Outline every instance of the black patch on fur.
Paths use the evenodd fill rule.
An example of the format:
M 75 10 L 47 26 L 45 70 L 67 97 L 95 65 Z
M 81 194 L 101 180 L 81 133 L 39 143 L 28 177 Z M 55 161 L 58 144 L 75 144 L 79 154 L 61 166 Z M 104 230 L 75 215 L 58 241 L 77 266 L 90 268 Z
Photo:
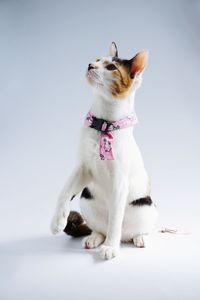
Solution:
M 76 195 L 73 195 L 71 199 L 71 202 L 75 197 Z
M 92 231 L 91 230 L 84 221 L 82 217 L 79 213 L 75 211 L 71 211 L 67 221 L 67 224 L 64 230 L 63 231 L 67 234 L 71 236 L 76 237 L 85 236 L 91 234 Z
M 149 205 L 149 206 L 153 203 L 151 197 L 149 196 L 141 198 L 140 198 L 131 202 L 130 205 L 137 206 Z
M 116 52 L 116 57 L 118 57 L 118 51 L 117 46 L 115 42 L 112 42 L 112 44 L 114 44 Z
M 81 198 L 84 198 L 89 200 L 94 199 L 94 198 L 89 189 L 87 187 L 83 189 L 81 196 Z
M 131 61 L 132 60 L 122 59 L 121 59 L 117 57 L 113 57 L 112 60 L 113 61 L 118 63 L 127 67 L 130 67 Z

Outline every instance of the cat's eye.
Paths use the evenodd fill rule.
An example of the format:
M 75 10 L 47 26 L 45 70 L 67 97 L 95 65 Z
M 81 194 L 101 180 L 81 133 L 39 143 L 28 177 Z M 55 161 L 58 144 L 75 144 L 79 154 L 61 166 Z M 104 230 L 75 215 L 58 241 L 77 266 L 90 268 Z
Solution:
M 96 62 L 98 62 L 102 59 L 98 58 L 97 57 Z
M 117 69 L 115 65 L 113 64 L 108 64 L 106 67 L 106 69 L 110 71 L 115 70 Z

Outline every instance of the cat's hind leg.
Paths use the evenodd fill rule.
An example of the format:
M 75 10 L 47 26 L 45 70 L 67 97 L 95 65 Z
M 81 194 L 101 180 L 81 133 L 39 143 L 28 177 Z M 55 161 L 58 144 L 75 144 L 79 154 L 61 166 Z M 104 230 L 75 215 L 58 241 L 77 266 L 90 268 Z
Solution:
M 140 235 L 142 234 L 133 236 L 133 243 L 135 247 L 142 248 L 146 247 L 146 236 L 144 235 Z
M 137 199 L 127 204 L 125 212 L 124 220 L 122 230 L 122 241 L 132 241 L 135 247 L 142 248 L 146 247 L 147 242 L 150 234 L 154 231 L 158 216 L 157 208 L 156 207 L 149 196 Z

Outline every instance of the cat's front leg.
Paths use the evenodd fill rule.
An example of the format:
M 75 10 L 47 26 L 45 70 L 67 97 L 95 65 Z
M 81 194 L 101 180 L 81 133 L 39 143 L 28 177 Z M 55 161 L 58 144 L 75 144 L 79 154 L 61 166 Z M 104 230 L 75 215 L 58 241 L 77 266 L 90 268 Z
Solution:
M 118 177 L 116 181 L 115 178 L 113 182 L 113 187 L 110 199 L 109 200 L 109 218 L 107 234 L 104 244 L 101 246 L 100 251 L 100 257 L 103 259 L 109 259 L 114 258 L 117 254 L 120 245 L 122 225 L 124 214 L 127 198 L 128 193 L 127 182 L 126 178 L 124 178 Z
M 91 178 L 91 176 L 89 172 L 83 165 L 79 165 L 74 171 L 69 179 L 65 185 L 58 199 L 55 213 L 51 223 L 51 230 L 53 234 L 57 234 L 65 228 L 70 211 L 70 202 L 73 198 L 76 195 L 90 182 Z

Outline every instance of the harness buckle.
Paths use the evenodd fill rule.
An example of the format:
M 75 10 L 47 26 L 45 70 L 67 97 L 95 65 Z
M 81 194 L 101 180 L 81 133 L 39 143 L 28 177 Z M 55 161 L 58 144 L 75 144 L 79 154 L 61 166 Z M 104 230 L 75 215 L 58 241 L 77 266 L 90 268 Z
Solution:
M 97 118 L 93 116 L 92 125 L 91 123 L 90 127 L 96 129 L 98 131 L 107 133 L 110 126 L 111 124 L 112 126 L 112 124 L 103 119 Z M 102 127 L 104 123 L 106 123 L 106 127 L 102 129 Z

